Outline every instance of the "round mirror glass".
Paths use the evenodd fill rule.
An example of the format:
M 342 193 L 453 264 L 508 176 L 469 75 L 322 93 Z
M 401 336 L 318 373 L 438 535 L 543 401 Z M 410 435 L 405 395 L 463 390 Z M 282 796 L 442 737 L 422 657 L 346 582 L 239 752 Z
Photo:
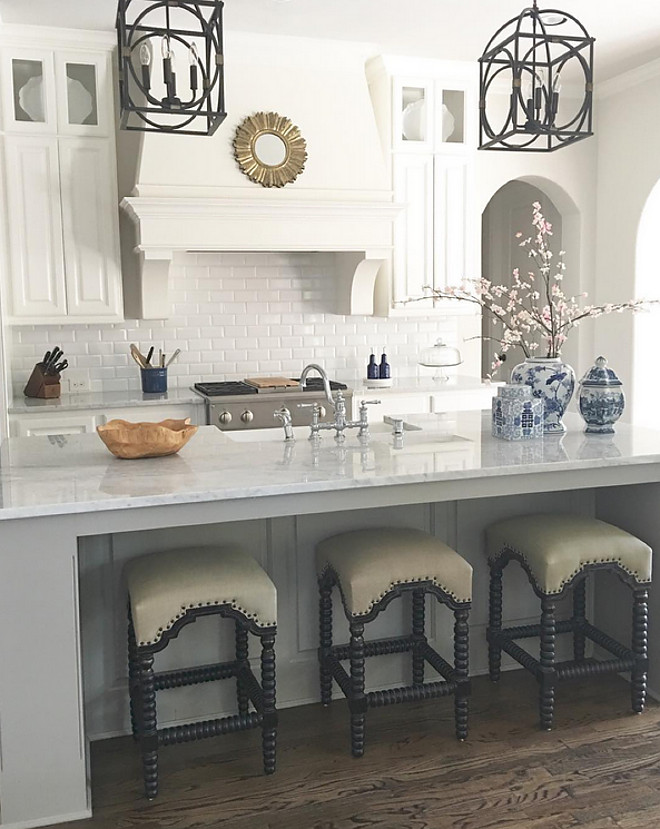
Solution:
M 273 133 L 264 133 L 257 137 L 254 144 L 254 153 L 256 158 L 261 164 L 272 167 L 280 166 L 286 160 L 287 152 L 287 146 L 284 140 L 279 136 Z

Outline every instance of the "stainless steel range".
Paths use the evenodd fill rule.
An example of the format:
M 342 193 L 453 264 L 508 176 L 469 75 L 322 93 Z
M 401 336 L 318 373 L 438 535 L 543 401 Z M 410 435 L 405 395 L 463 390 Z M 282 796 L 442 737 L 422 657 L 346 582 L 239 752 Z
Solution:
M 320 422 L 333 422 L 334 414 L 327 402 L 322 378 L 308 377 L 306 381 L 304 390 L 297 386 L 273 389 L 259 389 L 247 383 L 238 381 L 196 383 L 194 389 L 206 399 L 207 423 L 225 431 L 230 431 L 263 428 L 281 428 L 281 422 L 275 418 L 275 413 L 284 406 L 290 410 L 293 425 L 311 425 L 313 403 L 319 404 Z M 335 381 L 330 381 L 331 391 L 342 390 L 350 413 L 352 391 L 346 385 Z

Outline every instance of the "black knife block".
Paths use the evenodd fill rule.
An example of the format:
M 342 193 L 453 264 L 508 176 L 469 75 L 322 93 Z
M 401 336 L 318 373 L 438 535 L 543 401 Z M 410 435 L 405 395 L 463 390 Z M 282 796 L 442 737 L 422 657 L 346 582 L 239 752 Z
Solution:
M 48 399 L 52 399 L 59 398 L 61 394 L 60 374 L 45 374 L 43 363 L 37 363 L 34 368 L 26 385 L 24 391 L 25 397 Z

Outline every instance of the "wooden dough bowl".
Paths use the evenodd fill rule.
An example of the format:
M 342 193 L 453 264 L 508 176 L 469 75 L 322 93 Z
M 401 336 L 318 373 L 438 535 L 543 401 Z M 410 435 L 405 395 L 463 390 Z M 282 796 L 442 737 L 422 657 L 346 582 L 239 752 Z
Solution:
M 190 424 L 190 417 L 183 420 L 169 419 L 158 422 L 130 422 L 116 418 L 97 428 L 98 434 L 111 453 L 122 459 L 134 459 L 156 457 L 170 455 L 179 451 L 197 431 L 198 427 Z

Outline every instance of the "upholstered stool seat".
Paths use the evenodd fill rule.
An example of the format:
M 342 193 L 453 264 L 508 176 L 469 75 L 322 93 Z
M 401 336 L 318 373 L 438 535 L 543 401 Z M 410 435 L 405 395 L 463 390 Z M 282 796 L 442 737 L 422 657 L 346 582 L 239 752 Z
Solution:
M 258 627 L 276 627 L 277 599 L 275 586 L 257 562 L 237 547 L 226 546 L 175 550 L 146 555 L 133 561 L 127 569 L 127 579 L 134 628 L 138 646 L 153 644 L 190 610 L 199 607 L 211 608 L 220 605 L 232 608 Z
M 235 545 L 174 550 L 145 555 L 129 563 L 126 572 L 129 601 L 129 685 L 133 733 L 141 745 L 146 796 L 151 799 L 158 793 L 158 746 L 261 726 L 263 733 L 263 760 L 266 773 L 274 772 L 276 731 L 274 643 L 277 619 L 277 596 L 274 584 L 256 561 Z M 154 654 L 165 648 L 184 626 L 205 615 L 217 615 L 235 620 L 236 661 L 158 673 L 153 673 Z M 238 715 L 170 728 L 157 728 L 156 691 L 232 677 L 236 677 Z M 248 661 L 248 632 L 258 635 L 261 641 L 261 685 L 256 679 Z
M 633 709 L 640 714 L 645 704 L 647 670 L 648 590 L 651 581 L 652 551 L 643 541 L 615 526 L 599 520 L 572 515 L 540 514 L 506 519 L 487 527 L 487 546 L 491 571 L 490 604 L 490 621 L 488 631 L 490 676 L 494 680 L 499 679 L 502 649 L 537 676 L 541 685 L 541 723 L 548 731 L 552 727 L 554 711 L 554 688 L 557 680 L 578 676 L 596 675 L 609 671 L 631 671 Z M 633 591 L 633 636 L 632 651 L 590 624 L 586 618 L 586 579 L 589 573 L 601 569 L 614 571 Z M 502 629 L 502 571 L 510 560 L 517 560 L 526 572 L 534 590 L 541 599 L 542 613 L 540 625 Z M 574 660 L 569 663 L 555 664 L 555 637 L 557 633 L 573 633 Z M 569 591 L 573 590 L 573 615 L 570 620 L 555 621 L 555 601 Z M 585 658 L 585 639 L 590 639 L 615 657 L 597 662 Z M 515 640 L 540 636 L 540 661 L 517 645 Z
M 319 543 L 315 552 L 320 591 L 320 643 L 319 654 L 322 703 L 330 704 L 333 677 L 347 697 L 351 714 L 351 746 L 354 757 L 364 753 L 365 716 L 367 707 L 455 694 L 455 712 L 456 732 L 459 739 L 466 739 L 469 689 L 468 668 L 468 623 L 472 584 L 472 568 L 461 556 L 441 541 L 419 530 L 400 528 L 378 528 L 341 533 Z M 391 690 L 365 693 L 364 657 L 407 651 L 412 652 L 412 685 Z M 428 592 L 453 609 L 455 617 L 453 667 L 431 648 L 425 636 L 425 597 Z M 371 621 L 395 598 L 408 592 L 412 594 L 412 634 L 365 643 L 363 636 L 365 623 Z M 350 630 L 350 643 L 333 646 L 332 617 L 332 588 L 338 586 Z M 443 681 L 424 683 L 424 665 L 426 661 L 443 677 Z M 346 659 L 350 660 L 350 677 L 340 662 Z

